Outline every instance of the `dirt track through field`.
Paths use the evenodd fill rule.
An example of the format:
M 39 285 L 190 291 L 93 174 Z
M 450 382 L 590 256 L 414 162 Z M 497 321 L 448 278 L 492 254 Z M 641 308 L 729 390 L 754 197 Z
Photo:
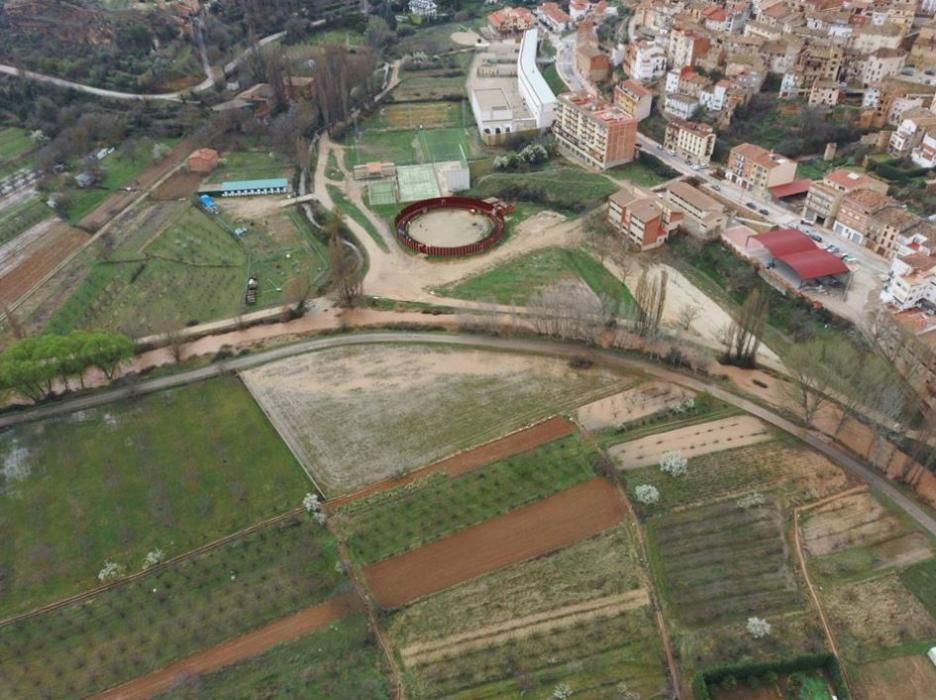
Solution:
M 327 502 L 326 506 L 330 512 L 344 504 L 421 479 L 433 472 L 444 471 L 453 477 L 469 472 L 496 461 L 532 450 L 540 445 L 570 434 L 576 430 L 575 426 L 564 417 L 556 416 L 498 439 L 487 444 L 458 453 L 437 462 L 415 470 L 398 479 L 388 479 L 377 482 L 355 493 L 333 499 Z
M 347 594 L 278 620 L 240 636 L 171 664 L 156 672 L 143 676 L 94 696 L 94 700 L 144 700 L 167 691 L 181 678 L 211 672 L 245 659 L 258 655 L 278 644 L 291 641 L 322 628 L 330 623 L 343 618 L 361 605 L 352 594 Z
M 520 639 L 571 627 L 590 620 L 613 617 L 623 612 L 647 606 L 650 602 L 648 593 L 644 588 L 624 593 L 602 597 L 547 611 L 514 619 L 504 623 L 479 628 L 439 639 L 413 644 L 402 649 L 401 654 L 403 661 L 408 667 L 429 663 L 459 654 L 498 645 L 513 639 Z
M 549 553 L 598 533 L 618 523 L 625 515 L 625 507 L 615 488 L 603 478 L 594 479 L 532 504 L 520 508 L 396 557 L 365 567 L 364 573 L 377 600 L 385 608 L 393 608 L 513 563 Z
M 752 445 L 773 439 L 773 434 L 765 424 L 751 416 L 737 416 L 690 426 L 652 435 L 615 446 L 609 450 L 610 455 L 621 469 L 633 469 L 658 463 L 663 455 L 674 450 L 680 451 L 685 457 L 689 458 L 739 447 Z

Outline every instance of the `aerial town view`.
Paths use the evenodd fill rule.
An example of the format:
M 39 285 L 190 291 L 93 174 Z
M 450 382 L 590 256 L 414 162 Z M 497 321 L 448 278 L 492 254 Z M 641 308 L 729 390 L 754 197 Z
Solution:
M 0 700 L 433 700 L 936 700 L 936 0 L 17 0 L 0 0 Z

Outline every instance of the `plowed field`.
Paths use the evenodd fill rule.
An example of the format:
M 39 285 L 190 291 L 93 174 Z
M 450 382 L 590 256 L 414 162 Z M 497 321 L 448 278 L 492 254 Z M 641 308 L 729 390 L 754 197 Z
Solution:
M 38 283 L 76 249 L 89 239 L 87 234 L 63 224 L 56 224 L 40 237 L 29 244 L 0 269 L 0 301 L 10 304 L 14 302 Z
M 552 552 L 609 528 L 621 520 L 625 512 L 624 505 L 613 486 L 603 479 L 596 478 L 568 490 L 488 521 L 399 556 L 365 567 L 364 573 L 377 600 L 384 608 L 393 608 L 509 564 Z

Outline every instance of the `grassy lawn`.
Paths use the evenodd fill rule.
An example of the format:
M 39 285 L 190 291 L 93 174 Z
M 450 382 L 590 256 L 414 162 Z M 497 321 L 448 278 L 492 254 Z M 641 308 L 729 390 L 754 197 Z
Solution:
M 3 432 L 0 455 L 4 478 L 0 483 L 0 529 L 5 533 L 0 549 L 0 570 L 4 573 L 0 595 L 0 615 L 23 610 L 97 585 L 97 573 L 108 558 L 136 570 L 149 550 L 159 546 L 170 557 L 294 506 L 309 487 L 305 475 L 237 378 L 224 378 L 54 419 L 22 425 Z
M 402 129 L 467 128 L 474 125 L 473 115 L 467 100 L 456 101 L 412 101 L 384 104 L 367 122 L 367 129 Z
M 557 68 L 556 63 L 550 63 L 542 73 L 544 78 L 552 91 L 557 95 L 567 92 L 569 89 L 559 74 Z
M 499 196 L 510 201 L 516 200 L 537 202 L 553 208 L 569 211 L 581 211 L 590 206 L 605 200 L 619 188 L 612 180 L 603 175 L 589 172 L 565 165 L 549 165 L 543 170 L 528 172 L 496 172 L 483 177 L 473 185 L 472 192 L 480 197 Z M 575 183 L 575 187 L 570 187 L 570 183 Z
M 670 179 L 661 176 L 655 170 L 636 160 L 624 165 L 616 167 L 608 171 L 608 174 L 619 180 L 624 180 L 639 186 L 651 188 L 663 183 Z
M 401 165 L 459 159 L 463 153 L 466 158 L 474 158 L 482 153 L 476 128 L 400 129 L 380 130 L 365 123 L 356 136 L 352 134 L 345 139 L 345 166 L 349 171 L 356 165 L 371 162 L 392 162 Z
M 936 559 L 931 559 L 907 569 L 901 574 L 901 578 L 906 587 L 918 598 L 932 617 L 936 618 Z
M 261 179 L 289 177 L 291 164 L 287 159 L 277 154 L 266 151 L 252 150 L 223 152 L 219 165 L 205 181 L 213 183 L 236 180 Z
M 339 212 L 354 221 L 362 227 L 382 251 L 389 252 L 389 248 L 383 237 L 372 222 L 366 216 L 353 202 L 349 200 L 338 186 L 330 184 L 326 186 L 329 194 Z
M 33 142 L 28 138 L 28 131 L 24 129 L 16 127 L 8 127 L 0 129 L 0 161 L 17 157 L 31 150 L 34 146 Z
M 647 698 L 655 697 L 664 681 L 657 634 L 647 608 L 639 608 L 590 623 L 573 619 L 549 631 L 521 625 L 513 639 L 491 639 L 482 648 L 445 656 L 430 663 L 412 663 L 404 653 L 410 645 L 427 644 L 458 634 L 484 633 L 479 628 L 516 622 L 521 618 L 543 614 L 548 620 L 550 611 L 609 596 L 629 593 L 641 585 L 641 575 L 630 527 L 624 524 L 550 555 L 514 565 L 426 598 L 392 614 L 388 627 L 389 636 L 401 660 L 413 697 L 502 698 L 549 698 L 558 683 L 565 682 L 576 692 L 573 697 L 598 698 L 612 697 L 620 682 Z
M 195 700 L 208 697 L 236 700 L 255 700 L 262 697 L 340 698 L 344 700 L 378 700 L 389 698 L 389 691 L 383 672 L 383 653 L 369 629 L 366 615 L 359 613 L 334 623 L 327 628 L 291 642 L 282 644 L 261 655 L 241 662 L 213 673 L 188 679 L 173 690 L 158 697 L 162 700 Z
M 330 29 L 316 32 L 303 43 L 314 46 L 334 45 L 351 46 L 361 46 L 365 41 L 365 35 L 348 29 Z
M 131 148 L 123 147 L 104 159 L 100 164 L 104 174 L 102 180 L 95 186 L 83 189 L 77 187 L 71 191 L 72 202 L 67 214 L 68 221 L 73 224 L 77 223 L 113 192 L 132 183 L 136 177 L 153 165 L 152 149 L 155 144 L 160 143 L 170 147 L 175 145 L 176 139 L 159 139 L 158 141 L 147 138 L 134 143 Z
M 109 589 L 95 597 L 94 601 L 70 605 L 0 628 L 0 668 L 6 681 L 0 687 L 0 698 L 49 697 L 82 697 L 156 670 L 162 666 L 305 607 L 324 601 L 348 585 L 336 568 L 335 542 L 326 530 L 302 515 L 278 525 L 257 531 L 212 550 Z
M 481 469 L 453 478 L 437 473 L 389 493 L 383 492 L 362 501 L 355 501 L 339 511 L 335 523 L 355 559 L 362 564 L 380 561 L 563 490 L 594 476 L 593 464 L 600 458 L 577 434 L 547 444 L 530 452 L 488 465 Z
M 338 181 L 344 180 L 343 172 L 340 170 L 334 150 L 329 150 L 327 160 L 325 173 L 327 178 Z
M 14 239 L 28 229 L 40 222 L 52 216 L 53 213 L 43 202 L 38 197 L 28 199 L 11 207 L 0 210 L 0 246 Z
M 564 278 L 579 278 L 597 295 L 615 298 L 626 304 L 632 300 L 629 290 L 588 253 L 579 249 L 567 249 L 552 247 L 526 254 L 466 280 L 436 289 L 440 295 L 464 299 L 495 300 L 500 303 L 526 304 L 537 292 Z

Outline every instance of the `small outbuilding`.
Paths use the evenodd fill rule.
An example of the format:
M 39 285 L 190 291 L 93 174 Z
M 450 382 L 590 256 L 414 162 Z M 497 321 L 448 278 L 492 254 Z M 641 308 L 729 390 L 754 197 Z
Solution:
M 211 173 L 217 166 L 219 162 L 219 153 L 213 149 L 205 148 L 200 148 L 191 153 L 186 162 L 187 168 L 191 173 L 206 174 Z

